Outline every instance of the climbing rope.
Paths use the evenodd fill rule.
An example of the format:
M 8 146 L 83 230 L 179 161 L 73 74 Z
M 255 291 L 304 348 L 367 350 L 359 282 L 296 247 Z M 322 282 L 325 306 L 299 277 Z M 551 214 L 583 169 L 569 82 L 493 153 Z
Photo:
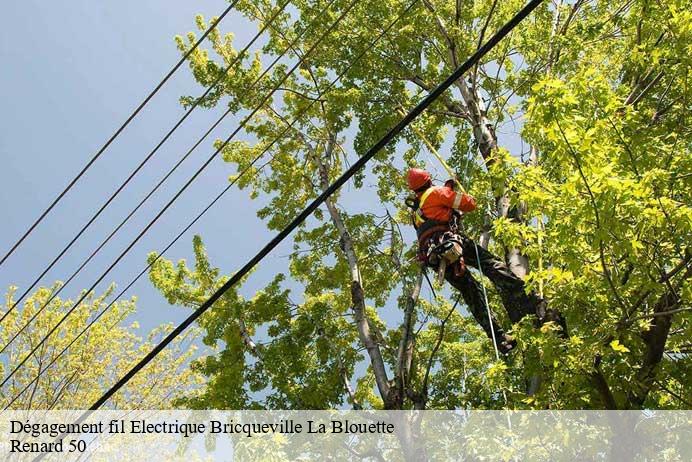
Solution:
M 433 145 L 421 131 L 413 123 L 409 126 L 417 136 L 421 139 L 428 149 L 437 159 L 447 172 L 451 178 L 459 188 L 461 192 L 467 193 L 466 191 L 453 170 L 439 153 Z M 405 116 L 406 112 L 405 113 L 401 106 L 397 109 L 400 115 Z
M 436 292 L 430 279 L 427 273 L 427 270 L 424 266 L 423 269 L 423 274 L 428 284 L 431 291 L 432 295 L 434 299 L 438 299 L 437 298 Z
M 477 243 L 473 240 L 478 265 L 479 277 L 479 281 L 481 285 L 489 323 L 491 331 L 496 361 L 500 360 L 499 352 L 493 324 L 492 317 L 487 296 L 487 292 L 483 280 L 483 275 L 481 262 Z M 505 407 L 508 408 L 508 399 L 504 388 L 501 391 L 505 403 Z M 512 430 L 511 419 L 507 413 L 507 421 L 510 431 Z
M 477 263 L 478 261 L 479 281 L 482 289 L 488 320 L 490 326 L 492 337 L 496 360 L 500 360 L 499 353 L 495 332 L 488 300 L 486 288 L 482 278 L 483 278 L 483 275 L 477 242 L 473 241 L 476 255 Z M 506 396 L 505 399 L 506 402 Z

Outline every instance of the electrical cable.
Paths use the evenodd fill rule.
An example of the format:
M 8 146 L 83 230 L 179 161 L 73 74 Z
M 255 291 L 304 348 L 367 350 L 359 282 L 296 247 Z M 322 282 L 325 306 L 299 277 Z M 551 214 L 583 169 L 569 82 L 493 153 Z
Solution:
M 90 410 L 95 410 L 100 407 L 179 335 L 214 304 L 228 289 L 240 281 L 267 255 L 310 216 L 322 203 L 342 186 L 368 162 L 371 158 L 391 141 L 409 124 L 429 106 L 458 79 L 469 70 L 533 10 L 544 0 L 531 0 L 484 44 L 480 47 L 444 81 L 436 87 L 362 156 L 314 200 L 237 272 L 225 283 L 206 301 L 171 332 L 102 396 L 91 406 Z
M 393 26 L 411 10 L 419 0 L 414 1 L 401 13 L 364 49 L 354 59 L 336 78 L 332 80 L 325 90 L 320 92 L 319 96 L 311 100 L 309 104 L 301 110 L 291 123 L 269 144 L 225 187 L 155 258 L 145 266 L 141 272 L 91 321 L 80 332 L 61 352 L 54 356 L 44 369 L 39 371 L 36 377 L 23 388 L 4 408 L 5 411 L 44 374 L 74 343 L 100 319 L 103 314 L 109 309 L 163 256 L 208 210 L 246 174 L 247 174 L 272 146 L 277 143 L 314 104 L 331 90 L 336 84 L 365 54 L 372 49 L 379 40 L 390 31 Z
M 0 350 L 1 355 L 7 348 L 40 314 L 64 289 L 117 233 L 178 168 L 206 138 L 225 118 L 233 110 L 229 108 L 222 115 L 170 170 L 166 174 L 155 186 L 121 222 L 107 237 L 81 264 L 77 269 L 51 296 L 13 336 Z M 308 27 L 288 45 L 284 51 L 269 65 L 265 69 L 255 80 L 249 87 L 252 88 L 273 68 L 276 63 L 288 53 L 295 44 L 309 29 Z M 331 6 L 337 0 L 331 0 L 327 6 L 321 11 L 317 18 L 325 14 Z M 309 25 L 312 26 L 317 19 Z
M 235 130 L 231 134 L 202 165 L 173 197 L 146 226 L 106 270 L 63 316 L 53 328 L 33 348 L 24 358 L 0 384 L 0 388 L 9 380 L 55 331 L 89 294 L 110 272 L 182 194 L 206 168 L 254 115 L 273 95 L 296 69 L 305 61 L 321 42 L 341 21 L 358 2 L 358 0 L 353 0 L 340 15 L 337 19 L 320 37 L 305 54 L 280 80 L 249 115 L 244 118 Z
M 214 22 L 210 26 L 204 33 L 174 66 L 125 121 L 70 182 L 65 188 L 53 201 L 48 207 L 0 260 L 0 267 L 4 263 L 60 201 L 110 145 L 157 93 L 168 80 L 195 50 L 208 35 L 230 11 L 236 4 L 240 0 L 234 0 Z
M 77 241 L 129 183 L 158 151 L 194 110 L 208 95 L 224 77 L 230 68 L 238 62 L 253 43 L 260 37 L 263 32 L 283 10 L 291 0 L 286 0 L 270 19 L 245 47 L 223 71 L 219 75 L 200 97 L 196 99 L 193 104 L 146 157 L 139 164 L 101 207 L 97 211 L 63 249 L 14 303 L 7 312 L 0 317 L 0 323 L 12 312 L 25 296 L 29 294 L 33 289 L 48 272 Z

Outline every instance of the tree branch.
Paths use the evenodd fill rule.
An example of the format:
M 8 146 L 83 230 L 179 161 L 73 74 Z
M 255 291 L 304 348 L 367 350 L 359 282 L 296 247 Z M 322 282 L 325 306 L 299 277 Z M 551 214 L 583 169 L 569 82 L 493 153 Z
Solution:
M 600 368 L 601 358 L 600 354 L 596 356 L 594 363 L 594 371 L 590 375 L 593 382 L 602 399 L 605 408 L 609 410 L 614 410 L 618 409 L 617 403 L 603 374 Z
M 437 340 L 432 352 L 431 352 L 426 369 L 422 386 L 422 392 L 423 396 L 427 398 L 428 392 L 428 387 L 429 377 L 434 360 L 436 354 L 442 342 L 444 336 L 445 328 L 446 324 L 455 310 L 457 305 L 462 297 L 460 293 L 454 304 L 444 319 L 441 323 L 439 327 L 439 331 Z
M 397 357 L 396 372 L 397 381 L 401 391 L 400 396 L 403 396 L 403 392 L 407 386 L 412 361 L 413 335 L 412 329 L 415 322 L 414 310 L 419 297 L 422 284 L 422 269 L 420 269 L 412 285 L 409 290 L 409 294 L 406 299 L 406 304 L 403 323 L 401 327 L 402 333 Z
M 558 120 L 556 118 L 556 123 L 559 130 L 577 167 L 581 178 L 587 190 L 594 213 L 597 229 L 601 230 L 601 225 L 599 209 L 596 203 L 595 197 L 593 193 L 583 170 L 577 154 L 566 136 Z M 604 275 L 618 303 L 626 314 L 628 310 L 625 304 L 613 282 L 610 271 L 605 261 L 605 252 L 602 240 L 598 238 L 599 252 L 599 256 Z
M 497 4 L 497 0 L 493 0 L 491 7 L 485 22 L 481 29 L 478 40 L 477 45 L 477 51 L 482 46 L 486 31 L 495 10 Z M 473 73 L 471 75 L 472 83 L 472 87 L 473 91 L 476 91 L 477 85 L 477 78 L 479 66 L 479 62 L 475 64 Z
M 669 288 L 659 299 L 655 305 L 650 328 L 641 334 L 645 344 L 644 359 L 637 375 L 634 388 L 628 394 L 628 401 L 632 408 L 641 408 L 644 404 L 654 382 L 658 366 L 661 362 L 672 323 L 673 314 L 668 311 L 679 312 L 673 308 L 679 304 L 680 299 L 675 290 Z M 692 277 L 692 266 L 684 274 L 679 284 Z
M 366 349 L 370 358 L 371 364 L 380 395 L 387 408 L 390 402 L 389 394 L 390 387 L 386 369 L 379 345 L 373 338 L 366 313 L 365 296 L 357 257 L 352 238 L 332 197 L 325 201 L 331 219 L 340 237 L 341 249 L 345 255 L 351 272 L 351 300 L 353 304 L 354 317 L 358 330 L 359 338 Z M 315 155 L 312 160 L 316 163 L 319 173 L 321 186 L 324 191 L 329 187 L 329 171 L 327 166 L 320 156 Z M 326 149 L 325 158 L 329 158 L 334 148 L 335 137 L 332 135 Z
M 654 382 L 662 389 L 672 396 L 677 399 L 685 405 L 686 405 L 688 409 L 692 409 L 692 402 L 688 401 L 678 394 L 674 392 L 667 387 L 661 382 L 657 380 Z
M 337 352 L 337 364 L 339 368 L 344 386 L 354 410 L 358 410 L 362 409 L 362 405 L 360 404 L 355 396 L 355 393 L 351 385 L 349 376 L 345 367 L 344 366 L 340 355 Z

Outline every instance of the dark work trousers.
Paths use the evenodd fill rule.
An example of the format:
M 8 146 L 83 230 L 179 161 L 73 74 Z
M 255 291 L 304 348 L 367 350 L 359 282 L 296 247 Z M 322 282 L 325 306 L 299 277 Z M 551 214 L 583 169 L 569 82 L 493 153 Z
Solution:
M 545 301 L 533 292 L 526 294 L 524 282 L 513 273 L 503 261 L 482 247 L 478 245 L 478 254 L 480 258 L 480 265 L 476 253 L 476 248 L 473 241 L 465 236 L 461 236 L 463 256 L 466 265 L 480 269 L 485 276 L 492 282 L 499 294 L 512 323 L 517 322 L 527 315 L 536 314 L 542 319 L 545 308 Z M 456 276 L 453 267 L 448 267 L 444 278 L 460 292 L 471 313 L 491 339 L 491 329 L 481 284 L 477 280 L 467 269 L 462 276 Z M 501 341 L 503 332 L 491 310 L 491 318 L 496 338 Z

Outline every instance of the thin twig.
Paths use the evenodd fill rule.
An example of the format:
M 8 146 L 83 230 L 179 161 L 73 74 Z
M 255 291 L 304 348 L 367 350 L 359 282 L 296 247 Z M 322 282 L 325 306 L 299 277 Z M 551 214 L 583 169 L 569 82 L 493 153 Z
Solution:
M 437 340 L 436 344 L 429 358 L 427 367 L 422 387 L 424 397 L 427 396 L 428 390 L 428 384 L 429 376 L 434 360 L 434 358 L 442 342 L 444 336 L 445 326 L 447 322 L 450 318 L 452 314 L 455 310 L 461 298 L 461 294 L 459 294 L 454 304 L 443 321 L 442 321 L 440 325 L 440 329 Z

